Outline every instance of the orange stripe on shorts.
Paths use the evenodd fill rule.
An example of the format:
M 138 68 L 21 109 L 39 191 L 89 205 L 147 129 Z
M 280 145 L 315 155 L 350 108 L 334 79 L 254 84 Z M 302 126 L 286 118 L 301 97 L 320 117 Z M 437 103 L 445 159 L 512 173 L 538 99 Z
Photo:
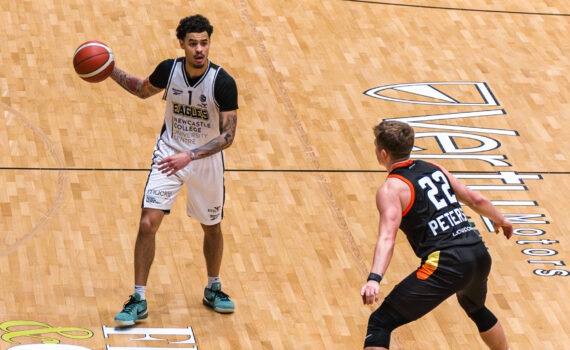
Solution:
M 440 251 L 436 251 L 431 253 L 425 263 L 418 269 L 417 274 L 417 278 L 421 280 L 425 280 L 434 273 L 438 266 L 439 261 Z

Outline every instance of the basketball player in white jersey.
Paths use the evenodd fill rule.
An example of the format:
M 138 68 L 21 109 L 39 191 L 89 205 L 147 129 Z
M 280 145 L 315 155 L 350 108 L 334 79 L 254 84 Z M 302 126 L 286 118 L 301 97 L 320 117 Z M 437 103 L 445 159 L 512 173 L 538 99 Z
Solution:
M 203 304 L 221 313 L 232 313 L 235 305 L 221 289 L 219 275 L 223 252 L 223 239 L 220 224 L 223 215 L 224 193 L 224 149 L 231 145 L 235 137 L 237 118 L 237 89 L 234 79 L 224 70 L 210 61 L 208 56 L 213 28 L 204 16 L 196 15 L 181 19 L 177 29 L 177 38 L 186 56 L 161 62 L 147 79 L 142 79 L 131 76 L 115 66 L 111 78 L 131 93 L 144 99 L 164 90 L 163 98 L 166 102 L 164 124 L 156 142 L 152 159 L 152 166 L 144 192 L 141 215 L 134 256 L 135 274 L 135 291 L 115 318 L 115 322 L 120 325 L 134 325 L 137 320 L 148 317 L 145 293 L 148 276 L 155 252 L 155 235 L 165 214 L 169 213 L 175 199 L 183 185 L 187 186 L 187 215 L 196 219 L 201 223 L 204 233 L 203 250 L 207 266 L 208 282 L 204 292 Z

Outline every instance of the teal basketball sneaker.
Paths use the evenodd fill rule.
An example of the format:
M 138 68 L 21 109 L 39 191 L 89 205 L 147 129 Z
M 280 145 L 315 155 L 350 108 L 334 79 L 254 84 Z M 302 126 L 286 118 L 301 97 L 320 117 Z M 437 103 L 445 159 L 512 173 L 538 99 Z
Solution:
M 129 300 L 124 304 L 124 308 L 116 315 L 114 319 L 116 324 L 123 326 L 127 326 L 134 325 L 138 319 L 144 319 L 148 317 L 147 306 L 147 300 L 141 300 L 139 294 L 136 293 L 129 296 Z
M 221 313 L 233 313 L 235 308 L 234 303 L 230 299 L 228 295 L 221 291 L 221 282 L 217 282 L 212 284 L 211 288 L 205 288 L 204 293 L 203 304 L 211 308 L 215 311 Z

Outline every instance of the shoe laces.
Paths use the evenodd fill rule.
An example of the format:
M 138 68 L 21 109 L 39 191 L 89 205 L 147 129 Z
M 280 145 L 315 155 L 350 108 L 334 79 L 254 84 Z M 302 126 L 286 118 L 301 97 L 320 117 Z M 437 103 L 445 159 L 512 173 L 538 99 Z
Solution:
M 218 291 L 214 291 L 214 298 L 217 298 L 224 301 L 228 301 L 229 299 L 229 295 L 220 290 Z
M 125 302 L 123 311 L 127 312 L 131 312 L 136 306 L 136 302 L 137 302 L 134 297 L 130 296 L 128 301 Z

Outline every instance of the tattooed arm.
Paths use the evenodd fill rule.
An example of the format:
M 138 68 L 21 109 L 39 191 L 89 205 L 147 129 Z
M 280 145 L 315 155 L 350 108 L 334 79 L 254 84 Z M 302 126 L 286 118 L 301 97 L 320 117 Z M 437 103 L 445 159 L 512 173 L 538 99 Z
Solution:
M 191 157 L 193 156 L 192 160 L 197 159 L 204 158 L 221 151 L 226 148 L 228 148 L 233 142 L 236 131 L 237 123 L 237 110 L 220 112 L 220 116 L 222 119 L 222 130 L 221 134 L 204 145 L 188 152 Z
M 111 77 L 117 83 L 126 90 L 134 95 L 144 99 L 149 97 L 161 91 L 162 89 L 156 87 L 151 84 L 148 78 L 144 79 L 144 80 L 133 76 L 125 72 L 116 66 L 115 66 L 112 72 Z
M 189 151 L 176 154 L 172 156 L 168 157 L 157 163 L 159 166 L 159 170 L 171 176 L 194 160 L 204 158 L 219 152 L 228 147 L 232 144 L 235 136 L 237 124 L 237 110 L 233 110 L 219 113 L 222 120 L 222 130 L 221 134 L 202 146 Z

